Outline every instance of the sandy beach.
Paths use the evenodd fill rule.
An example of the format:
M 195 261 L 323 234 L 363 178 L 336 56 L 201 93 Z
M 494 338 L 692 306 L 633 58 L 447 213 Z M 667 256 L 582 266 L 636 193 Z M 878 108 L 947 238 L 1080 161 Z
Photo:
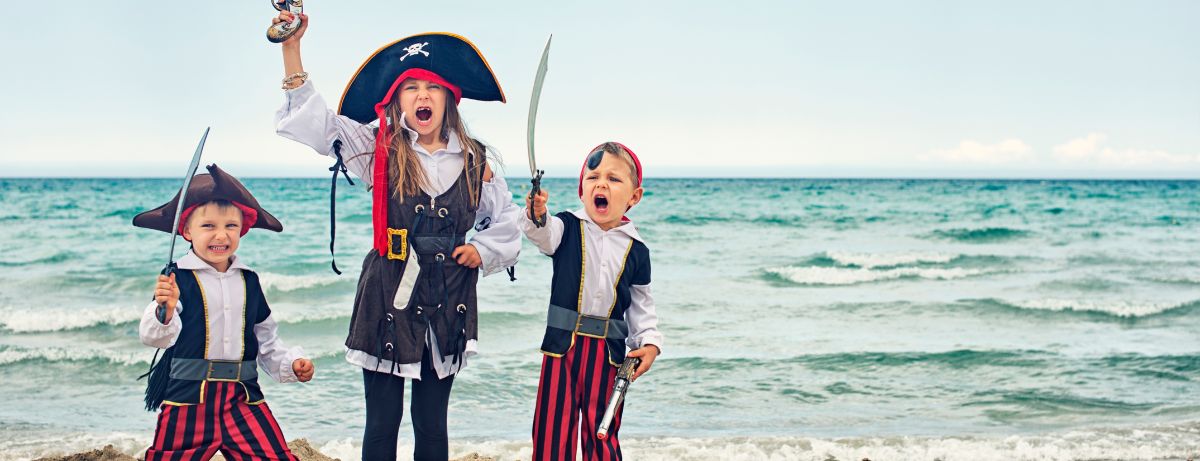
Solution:
M 34 461 L 132 461 L 141 460 L 142 458 L 129 455 L 118 450 L 112 444 L 99 449 L 64 456 L 39 458 Z M 338 458 L 329 457 L 312 447 L 306 439 L 296 439 L 288 443 L 289 448 L 296 457 L 305 461 L 342 461 Z M 498 461 L 494 458 L 482 456 L 473 453 L 466 456 L 455 458 L 451 461 Z M 212 460 L 224 461 L 224 457 L 218 453 Z

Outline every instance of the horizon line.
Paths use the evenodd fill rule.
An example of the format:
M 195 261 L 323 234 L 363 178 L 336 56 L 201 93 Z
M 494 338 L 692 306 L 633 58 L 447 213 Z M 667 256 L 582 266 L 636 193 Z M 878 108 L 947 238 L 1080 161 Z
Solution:
M 963 176 L 683 176 L 665 175 L 645 178 L 648 181 L 666 179 L 674 180 L 681 179 L 722 180 L 738 179 L 761 180 L 889 180 L 893 181 L 914 180 L 932 180 L 1013 181 L 1183 181 L 1200 181 L 1200 177 L 1122 177 L 1112 176 L 1092 177 L 1062 176 L 1058 177 L 1048 176 L 1011 177 Z M 81 179 L 94 180 L 178 180 L 180 177 L 164 176 L 0 176 L 0 180 L 77 180 Z M 330 175 L 293 175 L 271 176 L 247 175 L 239 177 L 244 179 L 328 179 Z M 577 176 L 546 176 L 542 179 L 578 180 Z

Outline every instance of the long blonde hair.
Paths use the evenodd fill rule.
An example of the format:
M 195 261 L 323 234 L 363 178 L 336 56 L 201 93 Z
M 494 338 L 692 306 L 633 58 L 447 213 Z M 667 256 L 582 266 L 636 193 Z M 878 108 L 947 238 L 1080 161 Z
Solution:
M 390 121 L 390 138 L 384 141 L 388 143 L 389 156 L 388 169 L 390 178 L 396 178 L 396 186 L 392 192 L 392 197 L 403 203 L 406 196 L 414 196 L 420 194 L 428 183 L 425 173 L 417 154 L 411 146 L 411 134 L 400 124 L 403 116 L 399 102 L 400 93 L 398 92 L 385 108 L 385 115 Z M 479 190 L 486 165 L 486 145 L 470 137 L 451 93 L 444 88 L 447 94 L 445 112 L 440 134 L 441 141 L 448 143 L 450 130 L 454 130 L 460 143 L 466 172 L 466 185 L 469 202 L 472 208 L 478 208 Z M 371 155 L 371 169 L 375 158 L 373 152 L 359 155 Z

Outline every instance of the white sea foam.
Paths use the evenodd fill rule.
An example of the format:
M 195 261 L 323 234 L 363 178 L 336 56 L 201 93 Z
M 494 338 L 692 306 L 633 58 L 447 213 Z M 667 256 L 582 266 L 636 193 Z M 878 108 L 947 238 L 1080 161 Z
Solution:
M 43 360 L 53 362 L 84 361 L 100 360 L 125 365 L 148 364 L 153 354 L 149 348 L 138 351 L 121 351 L 89 348 L 41 347 L 32 349 L 16 347 L 0 350 L 0 366 L 30 360 Z
M 1200 273 L 1179 273 L 1175 274 L 1165 275 L 1147 277 L 1147 280 L 1164 283 L 1187 284 L 1200 284 Z
M 145 305 L 115 307 L 70 309 L 54 307 L 31 309 L 22 309 L 0 310 L 0 328 L 13 332 L 23 333 L 60 331 L 84 328 L 105 324 L 115 325 L 125 323 L 139 321 Z
M 1189 302 L 1165 302 L 1110 300 L 1082 300 L 1046 298 L 1003 303 L 1024 309 L 1054 311 L 1097 312 L 1122 317 L 1142 317 L 1158 314 L 1195 303 L 1195 301 Z
M 999 437 L 867 437 L 845 438 L 774 437 L 720 437 L 698 438 L 664 437 L 622 439 L 622 450 L 625 458 L 649 461 L 684 460 L 773 461 L 856 461 L 861 459 L 886 460 L 1059 461 L 1103 460 L 1158 460 L 1185 459 L 1196 454 L 1195 440 L 1199 429 L 1193 425 L 1114 430 L 1074 431 L 1052 434 Z M 149 434 L 129 434 L 122 433 L 103 436 L 81 435 L 63 438 L 0 442 L 0 460 L 24 459 L 92 450 L 111 443 L 119 451 L 135 456 L 140 455 L 150 441 Z M 529 459 L 531 455 L 530 441 L 464 441 L 451 439 L 450 458 L 458 458 L 473 453 L 506 461 Z M 348 461 L 360 460 L 361 442 L 356 439 L 340 439 L 313 446 L 326 455 Z M 397 451 L 400 460 L 411 459 L 412 443 L 402 439 Z
M 273 290 L 285 292 L 330 285 L 347 280 L 347 279 L 327 274 L 311 275 L 290 275 L 264 272 L 259 274 L 262 287 L 266 290 Z
M 768 273 L 773 274 L 795 283 L 805 285 L 847 285 L 892 280 L 911 277 L 934 280 L 947 280 L 958 279 L 987 273 L 979 269 L 953 268 L 918 268 L 908 267 L 880 270 L 812 266 L 806 267 L 790 267 L 785 267 L 765 269 Z
M 927 252 L 910 252 L 879 254 L 872 253 L 826 252 L 826 255 L 840 265 L 847 266 L 851 265 L 868 269 L 883 267 L 893 267 L 925 263 L 943 264 L 952 261 L 960 255 L 955 254 Z

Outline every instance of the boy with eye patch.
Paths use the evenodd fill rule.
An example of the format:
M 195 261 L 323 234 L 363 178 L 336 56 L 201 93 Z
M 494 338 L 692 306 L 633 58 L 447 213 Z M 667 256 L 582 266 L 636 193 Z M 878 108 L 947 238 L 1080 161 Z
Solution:
M 533 428 L 533 460 L 574 459 L 577 436 L 582 446 L 583 460 L 621 460 L 618 435 L 622 411 L 618 408 L 605 440 L 596 436 L 618 369 L 627 356 L 642 359 L 631 378 L 635 380 L 650 369 L 660 352 L 663 338 L 657 327 L 658 319 L 650 290 L 651 270 L 649 249 L 626 213 L 643 198 L 642 169 L 637 156 L 626 145 L 609 141 L 591 150 L 581 170 L 577 192 L 584 207 L 547 217 L 548 192 L 543 188 L 538 195 L 527 198 L 527 210 L 521 229 L 543 254 L 552 257 L 553 279 L 545 333 L 541 348 L 543 358 Z

